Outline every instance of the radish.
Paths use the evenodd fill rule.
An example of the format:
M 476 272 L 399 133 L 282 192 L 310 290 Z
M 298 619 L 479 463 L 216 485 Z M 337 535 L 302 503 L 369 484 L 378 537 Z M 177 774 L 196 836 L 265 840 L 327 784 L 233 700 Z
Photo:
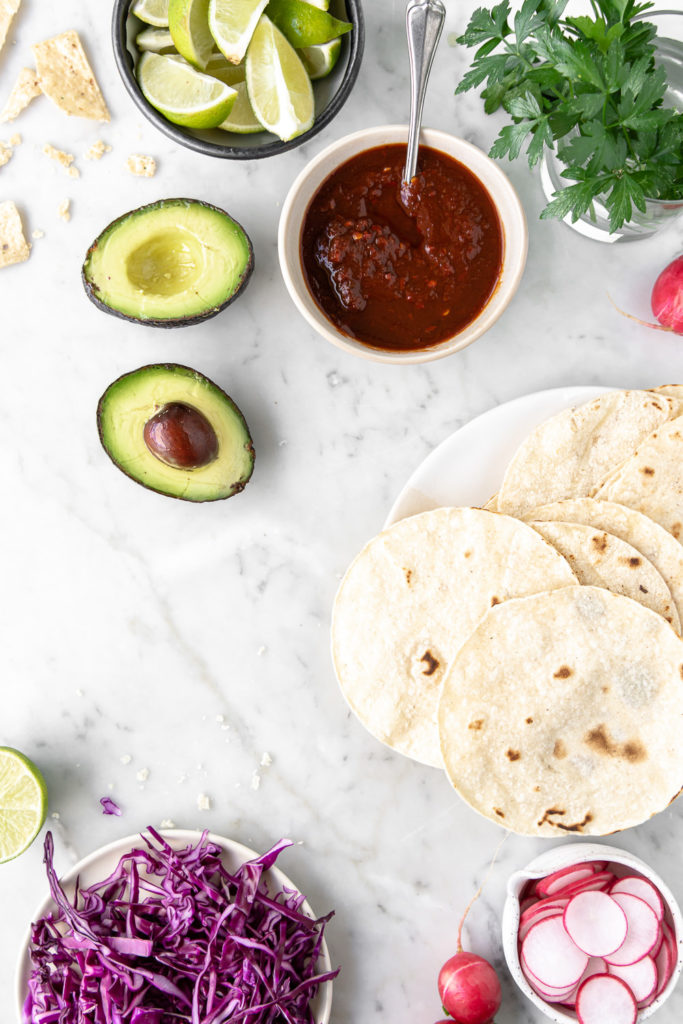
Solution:
M 658 975 L 654 960 L 647 956 L 633 964 L 625 966 L 608 965 L 608 973 L 623 980 L 627 985 L 638 1003 L 645 1001 L 656 991 L 658 982 Z
M 628 929 L 626 937 L 621 946 L 615 952 L 604 956 L 608 963 L 618 966 L 624 966 L 632 964 L 648 954 L 656 945 L 659 939 L 660 926 L 655 913 L 650 906 L 638 897 L 625 893 L 615 893 L 611 898 L 620 906 L 626 916 Z
M 621 314 L 643 325 L 655 329 L 679 334 L 683 334 L 683 254 L 672 261 L 658 276 L 653 287 L 651 295 L 651 309 L 658 323 L 654 324 L 634 316 L 619 308 L 609 296 L 612 303 Z
M 633 876 L 625 876 L 617 881 L 610 889 L 610 893 L 627 893 L 639 897 L 651 906 L 660 922 L 664 916 L 664 906 L 662 898 L 657 889 L 647 880 L 641 877 Z
M 624 942 L 627 936 L 628 927 L 626 914 L 616 900 L 606 893 L 598 891 L 585 891 L 574 896 L 565 908 L 563 920 L 565 929 L 578 948 L 590 956 L 601 957 L 616 953 Z
M 595 874 L 590 877 L 561 889 L 557 892 L 553 898 L 557 899 L 562 898 L 569 898 L 581 892 L 588 891 L 607 891 L 614 885 L 614 875 L 608 871 L 604 871 Z
M 540 921 L 531 927 L 521 946 L 521 955 L 528 969 L 543 986 L 558 989 L 570 987 L 577 983 L 586 968 L 589 957 L 575 945 L 565 929 L 562 917 L 558 915 Z
M 620 979 L 610 975 L 593 975 L 580 986 L 576 1001 L 576 1011 L 580 1024 L 635 1024 L 637 1013 L 637 1005 L 633 995 L 627 985 Z
M 559 870 L 538 881 L 536 887 L 537 893 L 541 896 L 549 897 L 556 894 L 558 890 L 562 889 L 574 883 L 593 876 L 594 872 L 591 864 L 572 866 L 565 868 Z
M 520 920 L 519 935 L 519 941 L 523 942 L 531 927 L 536 923 L 549 917 L 553 917 L 557 916 L 562 917 L 563 913 L 563 908 L 546 908 L 546 909 L 532 916 L 525 922 Z

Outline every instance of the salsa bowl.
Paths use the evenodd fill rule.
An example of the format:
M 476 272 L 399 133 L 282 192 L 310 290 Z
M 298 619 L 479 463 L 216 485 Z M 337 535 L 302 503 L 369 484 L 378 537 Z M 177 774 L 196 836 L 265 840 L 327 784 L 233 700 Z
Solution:
M 526 220 L 519 197 L 503 171 L 482 151 L 467 141 L 441 131 L 426 128 L 421 131 L 421 144 L 461 165 L 487 194 L 498 216 L 502 245 L 500 269 L 490 296 L 474 319 L 452 335 L 427 347 L 399 348 L 370 344 L 346 333 L 327 316 L 310 290 L 302 260 L 302 233 L 311 204 L 319 190 L 332 174 L 354 157 L 381 147 L 407 143 L 408 129 L 406 125 L 390 125 L 366 129 L 347 136 L 330 145 L 308 164 L 293 183 L 286 198 L 280 218 L 278 240 L 280 267 L 287 288 L 297 309 L 319 335 L 347 352 L 376 361 L 398 364 L 419 363 L 435 360 L 459 351 L 483 335 L 504 312 L 519 285 L 525 265 L 528 241 Z

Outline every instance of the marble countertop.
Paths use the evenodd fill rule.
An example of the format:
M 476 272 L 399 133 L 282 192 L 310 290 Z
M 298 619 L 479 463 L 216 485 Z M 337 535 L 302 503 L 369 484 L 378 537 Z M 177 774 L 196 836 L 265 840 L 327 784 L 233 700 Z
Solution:
M 607 295 L 644 317 L 654 274 L 683 248 L 683 220 L 653 239 L 616 247 L 585 240 L 561 224 L 538 221 L 543 202 L 539 182 L 522 159 L 506 168 L 523 201 L 530 226 L 529 260 L 520 290 L 503 318 L 475 345 L 439 363 L 399 368 L 362 361 L 327 344 L 299 317 L 284 288 L 277 263 L 276 230 L 283 197 L 296 174 L 326 143 L 363 126 L 406 120 L 409 94 L 402 0 L 366 1 L 367 41 L 363 67 L 352 97 L 334 122 L 311 142 L 279 158 L 243 163 L 221 162 L 178 148 L 141 118 L 117 76 L 109 40 L 109 5 L 97 0 L 25 1 L 0 62 L 0 97 L 4 100 L 33 43 L 71 27 L 81 32 L 113 115 L 105 127 L 60 115 L 41 97 L 0 138 L 20 132 L 24 140 L 0 174 L 0 199 L 16 200 L 29 233 L 40 228 L 29 262 L 0 272 L 0 444 L 5 464 L 0 507 L 2 682 L 1 743 L 21 748 L 42 767 L 49 789 L 49 817 L 60 871 L 99 845 L 166 820 L 187 828 L 208 828 L 262 850 L 284 835 L 302 844 L 282 857 L 282 867 L 303 887 L 317 910 L 337 909 L 328 933 L 333 962 L 343 967 L 335 989 L 332 1023 L 432 1022 L 441 1016 L 436 988 L 437 969 L 454 951 L 458 918 L 484 874 L 503 833 L 465 808 L 441 773 L 409 761 L 379 745 L 352 717 L 336 685 L 328 650 L 330 607 L 340 576 L 361 545 L 378 530 L 406 478 L 434 446 L 475 415 L 526 392 L 562 385 L 644 386 L 683 380 L 683 346 L 679 337 L 652 331 L 618 315 Z M 241 300 L 211 322 L 178 332 L 146 329 L 105 316 L 87 301 L 78 278 L 86 247 L 112 218 L 147 201 L 188 193 L 229 209 L 253 238 L 257 262 L 252 281 Z M 155 360 L 189 363 L 220 383 L 241 407 L 252 429 L 258 457 L 253 481 L 236 499 L 198 507 L 146 492 L 115 470 L 98 445 L 94 411 L 101 392 L 120 374 Z M 451 2 L 426 104 L 425 124 L 457 133 L 488 150 L 498 128 L 475 94 L 453 96 L 469 55 L 445 38 L 463 29 L 475 1 Z M 0 999 L 6 1021 L 14 1017 L 13 970 L 21 937 L 46 889 L 40 839 L 19 859 L 0 867 Z M 509 837 L 468 924 L 470 947 L 502 964 L 499 923 L 507 876 L 546 846 L 543 842 Z M 651 821 L 618 837 L 618 844 L 647 860 L 683 900 L 681 801 Z M 542 1020 L 501 968 L 505 994 L 498 1024 Z M 81 177 L 75 181 L 41 153 L 46 141 L 76 155 Z M 124 167 L 130 153 L 153 154 L 159 165 L 154 179 L 133 178 Z M 682 985 L 656 1019 L 672 1024 L 683 1017 Z M 87 162 L 81 155 L 99 137 L 113 147 L 100 162 Z M 109 794 L 122 806 L 122 817 L 104 817 L 98 800 Z M 70 197 L 71 222 L 61 221 L 56 208 Z

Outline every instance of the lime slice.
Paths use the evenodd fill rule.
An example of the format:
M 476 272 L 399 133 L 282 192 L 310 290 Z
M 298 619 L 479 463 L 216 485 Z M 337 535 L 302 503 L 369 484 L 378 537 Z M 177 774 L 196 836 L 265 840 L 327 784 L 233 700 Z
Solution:
M 324 11 L 329 11 L 329 0 L 304 0 L 312 6 Z
M 235 86 L 239 83 L 245 81 L 246 71 L 246 67 L 244 61 L 236 65 L 226 60 L 222 54 L 214 54 L 209 60 L 204 72 L 231 86 Z M 239 95 L 235 102 L 236 106 L 239 102 Z M 234 114 L 234 107 L 231 116 Z
M 254 111 L 262 126 L 286 141 L 305 132 L 312 126 L 314 118 L 314 100 L 311 81 L 301 60 L 285 37 L 266 15 L 262 15 L 254 33 L 246 55 L 246 78 L 249 97 Z
M 316 80 L 325 77 L 332 71 L 338 60 L 341 50 L 341 38 L 338 37 L 325 43 L 305 47 L 300 50 L 300 57 L 311 79 Z
M 137 70 L 138 82 L 147 101 L 170 121 L 181 126 L 199 129 L 216 127 L 227 117 L 236 98 L 236 93 L 232 88 L 212 77 L 199 72 L 180 58 L 147 52 L 140 59 Z
M 0 864 L 12 859 L 23 852 L 33 841 L 44 823 L 47 812 L 47 790 L 45 782 L 38 768 L 25 756 L 12 748 L 0 746 Z
M 237 82 L 235 86 L 237 98 L 228 118 L 218 126 L 223 130 L 240 134 L 250 134 L 263 132 L 264 128 L 256 117 L 249 99 L 246 82 Z
M 164 28 L 168 27 L 168 14 L 169 0 L 136 0 L 131 9 L 131 13 L 147 24 L 157 27 Z
M 293 46 L 300 48 L 327 42 L 351 30 L 351 23 L 338 20 L 326 12 L 317 8 L 304 0 L 270 0 L 268 7 L 268 15 L 277 26 L 282 31 Z
M 175 52 L 175 48 L 171 34 L 167 29 L 149 27 L 141 32 L 136 36 L 135 43 L 140 52 L 149 51 L 160 53 L 164 53 Z
M 226 58 L 233 63 L 238 63 L 244 58 L 248 46 L 260 17 L 269 0 L 209 0 L 209 27 L 217 46 Z
M 168 14 L 170 32 L 178 52 L 193 66 L 204 70 L 214 49 L 214 41 L 208 26 L 208 14 L 209 0 L 170 0 Z

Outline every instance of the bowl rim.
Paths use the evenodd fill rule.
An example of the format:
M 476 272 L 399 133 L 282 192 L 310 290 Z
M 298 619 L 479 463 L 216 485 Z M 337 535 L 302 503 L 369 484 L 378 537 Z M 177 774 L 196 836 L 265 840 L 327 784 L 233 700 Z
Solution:
M 110 861 L 114 867 L 122 855 L 137 846 L 144 847 L 142 833 L 133 833 L 119 838 L 97 848 L 79 860 L 63 874 L 58 876 L 61 884 L 67 888 L 74 885 L 77 878 L 103 862 L 105 872 Z M 28 953 L 31 936 L 31 925 L 54 905 L 49 890 L 34 910 L 20 946 L 15 969 L 15 994 L 19 1015 L 19 1020 L 23 1020 L 23 1007 L 26 996 L 26 987 L 30 965 Z M 219 846 L 226 856 L 234 858 L 240 864 L 263 855 L 238 841 L 205 829 L 207 840 Z M 264 874 L 266 878 L 270 877 L 281 889 L 291 889 L 304 896 L 301 909 L 315 921 L 317 916 L 301 888 L 275 863 Z M 317 1024 L 329 1024 L 333 997 L 333 979 L 323 983 L 314 999 L 319 1002 L 315 1008 Z M 164 839 L 177 847 L 190 843 L 197 843 L 204 834 L 203 830 L 175 828 L 171 829 L 157 828 L 156 832 Z M 323 936 L 320 948 L 319 961 L 324 972 L 331 971 L 331 960 L 325 936 Z
M 301 193 L 307 192 L 306 207 L 326 178 L 345 161 L 372 146 L 406 142 L 408 133 L 408 124 L 385 124 L 355 131 L 329 144 L 306 165 L 292 183 L 283 204 L 278 229 L 278 249 L 281 272 L 289 294 L 300 313 L 319 335 L 343 350 L 372 361 L 400 365 L 431 362 L 459 351 L 476 341 L 498 320 L 514 296 L 524 272 L 528 250 L 528 229 L 525 212 L 518 193 L 505 173 L 483 150 L 467 140 L 446 131 L 422 126 L 420 135 L 421 143 L 443 152 L 462 163 L 481 180 L 477 167 L 485 168 L 487 180 L 482 182 L 497 209 L 503 230 L 504 250 L 500 277 L 488 301 L 478 316 L 459 333 L 428 349 L 406 350 L 375 349 L 340 332 L 317 306 L 307 287 L 301 270 L 299 254 L 300 223 L 294 223 L 294 209 L 300 202 Z M 320 176 L 320 169 L 341 151 L 344 156 Z M 294 230 L 297 238 L 296 258 L 289 255 Z M 520 240 L 514 248 L 509 244 L 508 235 L 514 231 Z M 311 178 L 317 183 L 310 187 Z
M 353 24 L 353 29 L 348 35 L 350 48 L 346 67 L 339 87 L 326 107 L 307 131 L 285 142 L 273 136 L 272 140 L 260 146 L 250 148 L 234 145 L 214 143 L 192 135 L 191 131 L 169 121 L 149 104 L 141 92 L 135 77 L 126 43 L 126 25 L 133 0 L 114 0 L 111 24 L 111 36 L 115 62 L 124 86 L 139 110 L 153 125 L 174 142 L 201 154 L 221 159 L 253 160 L 271 156 L 294 149 L 308 141 L 321 131 L 334 119 L 345 103 L 357 79 L 362 61 L 365 39 L 364 17 L 361 0 L 345 0 L 348 18 Z
M 678 952 L 676 964 L 665 988 L 649 1006 L 638 1010 L 638 1022 L 647 1018 L 657 1011 L 673 992 L 683 969 L 683 915 L 675 897 L 667 884 L 649 864 L 625 849 L 605 844 L 589 842 L 585 843 L 566 843 L 543 852 L 509 877 L 501 924 L 503 951 L 508 968 L 519 989 L 546 1017 L 558 1024 L 577 1024 L 576 1014 L 558 1008 L 546 1002 L 532 990 L 522 972 L 519 959 L 517 939 L 520 915 L 519 894 L 527 880 L 543 877 L 561 868 L 594 860 L 604 860 L 631 868 L 653 883 L 658 889 L 671 915 Z

